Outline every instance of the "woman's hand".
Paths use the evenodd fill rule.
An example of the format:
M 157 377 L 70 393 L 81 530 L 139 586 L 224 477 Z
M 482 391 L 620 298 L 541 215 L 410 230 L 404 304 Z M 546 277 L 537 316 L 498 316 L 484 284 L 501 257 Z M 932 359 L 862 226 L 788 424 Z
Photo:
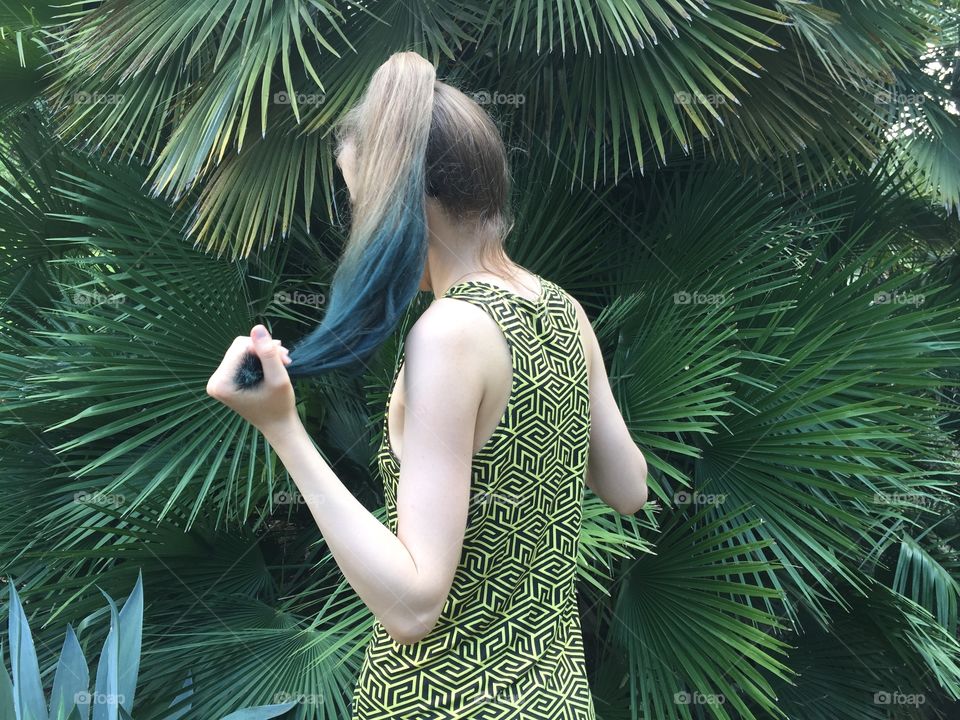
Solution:
M 209 379 L 206 388 L 207 394 L 230 407 L 256 427 L 268 438 L 295 425 L 299 420 L 296 410 L 295 394 L 285 367 L 290 361 L 287 349 L 283 347 L 280 340 L 273 340 L 264 326 L 258 323 L 251 331 L 250 336 L 238 336 L 226 352 L 219 366 Z M 264 380 L 253 388 L 240 390 L 234 383 L 233 379 L 241 359 L 246 352 L 256 353 L 263 367 Z

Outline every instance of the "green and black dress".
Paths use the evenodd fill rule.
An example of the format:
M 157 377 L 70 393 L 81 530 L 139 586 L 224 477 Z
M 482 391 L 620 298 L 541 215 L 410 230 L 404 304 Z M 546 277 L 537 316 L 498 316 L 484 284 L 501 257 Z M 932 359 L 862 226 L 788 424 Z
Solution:
M 416 644 L 396 644 L 377 620 L 364 657 L 353 699 L 351 720 L 588 720 L 596 717 L 586 674 L 581 627 L 574 591 L 590 426 L 588 380 L 576 312 L 568 294 L 554 283 L 539 278 L 543 292 L 533 301 L 484 280 L 456 283 L 443 295 L 475 304 L 493 317 L 506 337 L 512 357 L 513 383 L 506 410 L 488 442 L 473 456 L 471 498 L 462 553 L 446 603 L 434 629 Z M 388 397 L 377 461 L 383 477 L 388 526 L 396 533 L 396 493 L 400 467 L 387 433 Z M 403 363 L 400 355 L 389 397 Z

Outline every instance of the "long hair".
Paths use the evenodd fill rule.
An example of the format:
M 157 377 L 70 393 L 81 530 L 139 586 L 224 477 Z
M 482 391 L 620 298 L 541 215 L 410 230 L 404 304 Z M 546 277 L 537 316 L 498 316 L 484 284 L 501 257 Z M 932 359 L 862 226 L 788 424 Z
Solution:
M 426 212 L 427 196 L 435 198 L 448 217 L 471 225 L 481 239 L 480 258 L 503 257 L 503 240 L 512 225 L 508 210 L 509 176 L 505 149 L 496 125 L 479 105 L 455 88 L 437 80 L 434 65 L 415 52 L 397 52 L 376 70 L 361 100 L 337 123 L 338 152 L 348 142 L 354 151 L 356 179 L 350 234 L 329 288 L 329 301 L 323 321 L 290 350 L 291 363 L 285 368 L 291 377 L 313 376 L 335 368 L 357 373 L 394 330 L 417 293 L 426 263 L 428 243 Z M 235 377 L 238 387 L 252 387 L 263 378 L 260 360 L 252 353 L 245 357 Z

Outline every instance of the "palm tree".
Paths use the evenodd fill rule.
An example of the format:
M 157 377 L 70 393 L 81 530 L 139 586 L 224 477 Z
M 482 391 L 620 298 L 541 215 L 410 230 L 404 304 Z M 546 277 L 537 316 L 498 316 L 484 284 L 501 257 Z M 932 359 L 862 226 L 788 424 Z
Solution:
M 592 315 L 620 407 L 650 464 L 653 504 L 634 517 L 620 517 L 587 492 L 581 548 L 581 609 L 597 711 L 601 718 L 868 718 L 936 716 L 960 699 L 957 607 L 960 549 L 955 488 L 958 452 L 960 131 L 955 110 L 959 12 L 956 2 L 604 3 L 251 1 L 110 1 L 3 11 L 0 74 L 14 88 L 0 104 L 0 458 L 0 573 L 11 576 L 31 618 L 42 667 L 53 667 L 62 623 L 73 622 L 89 658 L 103 643 L 100 589 L 122 597 L 141 571 L 148 599 L 137 718 L 160 718 L 190 676 L 198 717 L 218 717 L 237 707 L 299 696 L 294 718 L 344 718 L 372 617 L 347 585 L 278 460 L 256 431 L 203 393 L 206 379 L 233 337 L 266 320 L 275 336 L 291 342 L 316 323 L 345 232 L 344 190 L 332 167 L 330 125 L 359 95 L 373 70 L 395 50 L 414 49 L 437 62 L 439 74 L 487 104 L 513 150 L 518 224 L 508 241 L 510 256 L 575 293 Z M 372 457 L 400 335 L 424 308 L 419 301 L 362 376 L 332 375 L 298 384 L 299 407 L 313 438 L 345 483 L 375 512 L 383 509 Z

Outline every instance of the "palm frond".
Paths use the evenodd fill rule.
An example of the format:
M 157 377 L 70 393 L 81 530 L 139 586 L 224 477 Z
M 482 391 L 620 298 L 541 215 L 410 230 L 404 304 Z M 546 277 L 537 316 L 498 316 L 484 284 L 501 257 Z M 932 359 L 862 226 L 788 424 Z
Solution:
M 777 616 L 754 607 L 756 599 L 777 597 L 778 592 L 744 580 L 743 574 L 769 571 L 774 567 L 760 556 L 769 541 L 741 544 L 734 533 L 724 529 L 724 522 L 754 528 L 760 522 L 737 518 L 743 508 L 727 511 L 720 519 L 710 520 L 706 508 L 685 517 L 677 514 L 664 524 L 657 542 L 656 555 L 645 556 L 630 566 L 613 610 L 611 636 L 627 657 L 632 716 L 690 718 L 694 709 L 722 718 L 784 717 L 777 705 L 770 680 L 792 675 L 785 661 L 787 644 L 773 637 L 773 631 L 786 627 Z M 748 699 L 763 710 L 756 716 L 746 703 Z

